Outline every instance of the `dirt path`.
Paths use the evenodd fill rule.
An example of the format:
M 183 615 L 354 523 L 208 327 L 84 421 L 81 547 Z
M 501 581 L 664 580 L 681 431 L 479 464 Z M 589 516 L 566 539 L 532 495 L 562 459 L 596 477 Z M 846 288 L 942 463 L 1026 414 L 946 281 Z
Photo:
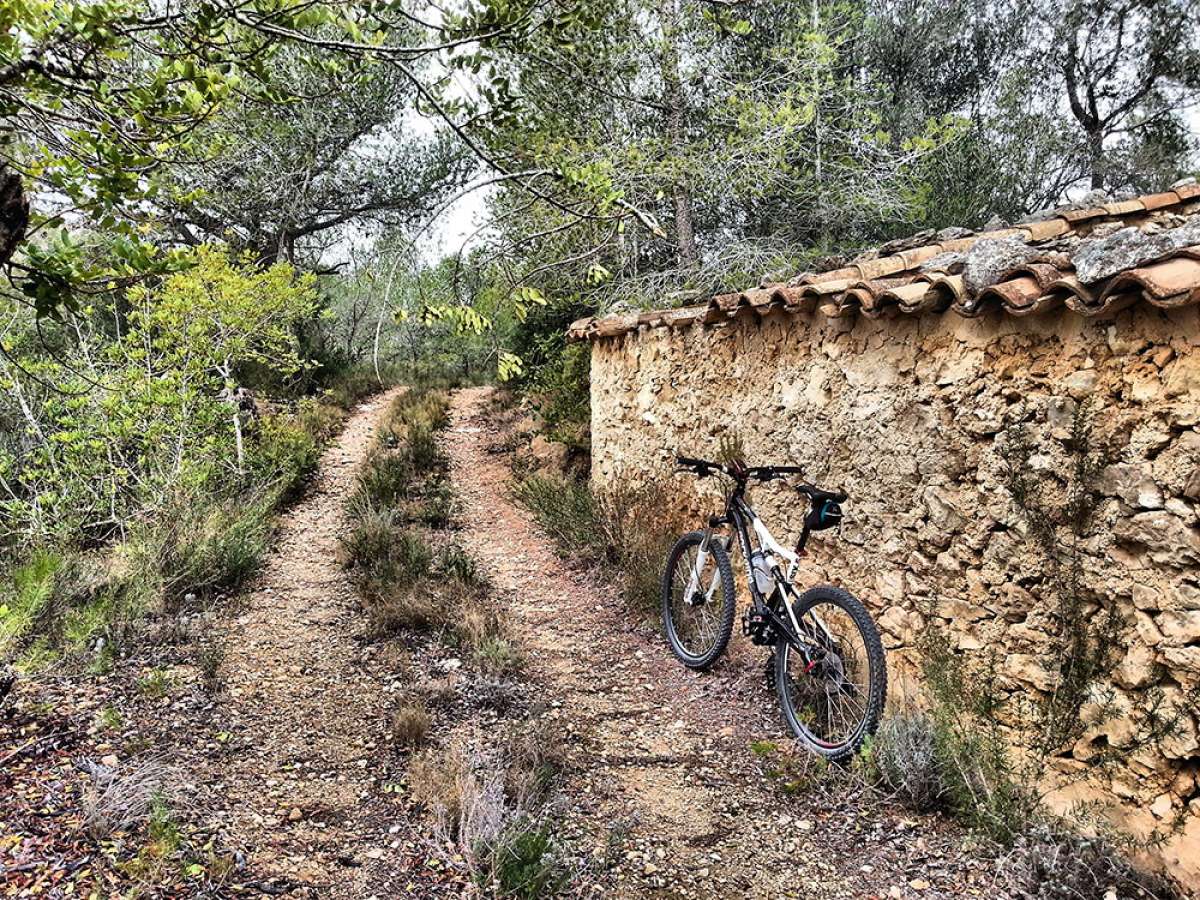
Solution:
M 404 844 L 388 833 L 388 798 L 382 789 L 391 761 L 383 745 L 387 699 L 386 669 L 374 657 L 378 650 L 361 639 L 362 619 L 350 582 L 335 558 L 344 505 L 380 418 L 397 392 L 392 391 L 361 406 L 321 460 L 318 479 L 308 496 L 283 517 L 275 550 L 227 631 L 223 673 L 227 697 L 218 705 L 215 740 L 208 744 L 209 757 L 200 765 L 199 787 L 218 808 L 226 843 L 240 848 L 245 869 L 256 879 L 248 884 L 268 893 L 297 892 L 322 896 L 394 896 L 402 893 L 397 882 L 404 868 Z
M 615 592 L 559 561 L 546 538 L 509 496 L 510 473 L 506 458 L 488 450 L 503 436 L 503 427 L 483 412 L 488 388 L 456 393 L 448 441 L 456 486 L 465 504 L 463 541 L 483 563 L 508 601 L 535 674 L 576 740 L 566 822 L 570 836 L 593 848 L 597 890 L 608 896 L 772 897 L 959 896 L 974 894 L 962 866 L 947 865 L 957 851 L 958 835 L 932 832 L 918 840 L 912 829 L 918 824 L 886 811 L 862 811 L 837 802 L 822 804 L 785 797 L 778 783 L 764 776 L 748 745 L 754 739 L 782 740 L 771 701 L 760 682 L 738 666 L 718 666 L 716 673 L 698 676 L 675 663 L 658 638 L 630 625 Z M 945 880 L 946 892 L 938 890 L 939 873 L 956 868 Z

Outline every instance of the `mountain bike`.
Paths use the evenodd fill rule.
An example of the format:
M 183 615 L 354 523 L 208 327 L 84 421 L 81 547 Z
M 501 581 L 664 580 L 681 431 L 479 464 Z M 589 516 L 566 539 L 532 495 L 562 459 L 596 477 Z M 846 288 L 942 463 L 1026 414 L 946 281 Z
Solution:
M 793 551 L 784 547 L 774 538 L 744 496 L 750 481 L 765 483 L 804 474 L 797 466 L 748 466 L 738 459 L 727 464 L 677 456 L 679 467 L 702 478 L 718 473 L 731 479 L 723 514 L 710 517 L 707 528 L 682 535 L 669 553 L 663 580 L 662 609 L 667 640 L 675 656 L 690 669 L 707 669 L 724 653 L 731 636 L 737 603 L 731 558 L 735 537 L 743 558 L 751 602 L 742 617 L 742 632 L 755 644 L 773 648 L 773 664 L 768 666 L 788 728 L 809 750 L 831 760 L 844 760 L 854 754 L 878 725 L 886 695 L 886 661 L 879 633 L 864 605 L 847 591 L 830 585 L 818 585 L 798 593 L 792 582 L 811 533 L 840 525 L 847 493 L 823 490 L 801 480 L 793 486 L 809 503 L 802 530 Z

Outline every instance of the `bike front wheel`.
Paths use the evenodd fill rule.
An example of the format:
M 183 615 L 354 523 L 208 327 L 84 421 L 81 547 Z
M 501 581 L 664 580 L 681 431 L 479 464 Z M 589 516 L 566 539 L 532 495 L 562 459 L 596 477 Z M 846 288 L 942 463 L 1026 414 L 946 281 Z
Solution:
M 686 534 L 680 538 L 669 553 L 663 580 L 662 611 L 666 637 L 674 655 L 689 668 L 707 669 L 726 649 L 732 631 L 736 602 L 732 568 L 728 553 L 717 539 L 709 540 L 707 550 L 703 549 L 705 534 L 699 531 Z
M 808 661 L 782 637 L 775 650 L 775 676 L 776 688 L 786 723 L 794 735 L 813 752 L 833 761 L 845 760 L 854 754 L 877 728 L 886 698 L 886 661 L 878 631 L 862 603 L 843 589 L 825 585 L 806 590 L 792 606 L 804 642 L 814 647 L 813 658 Z

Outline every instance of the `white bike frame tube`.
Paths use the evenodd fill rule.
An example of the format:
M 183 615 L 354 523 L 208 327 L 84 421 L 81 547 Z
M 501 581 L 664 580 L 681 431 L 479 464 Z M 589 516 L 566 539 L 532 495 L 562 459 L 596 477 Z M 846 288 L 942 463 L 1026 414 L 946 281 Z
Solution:
M 775 539 L 766 526 L 748 505 L 743 505 L 761 547 L 781 557 L 788 562 L 785 574 L 786 583 L 790 586 L 798 568 L 799 555 L 786 548 Z M 795 632 L 799 636 L 802 632 L 791 603 L 785 601 L 784 605 Z M 813 613 L 812 617 L 828 638 L 832 639 L 828 629 L 818 616 Z

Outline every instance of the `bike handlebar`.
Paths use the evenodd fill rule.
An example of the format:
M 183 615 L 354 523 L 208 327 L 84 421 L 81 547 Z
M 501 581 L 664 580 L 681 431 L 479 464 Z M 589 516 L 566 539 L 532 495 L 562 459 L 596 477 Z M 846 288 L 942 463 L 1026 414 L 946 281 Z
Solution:
M 681 468 L 693 470 L 698 477 L 706 477 L 715 470 L 724 474 L 743 484 L 750 478 L 765 482 L 791 475 L 804 475 L 804 469 L 797 466 L 763 466 L 751 467 L 741 464 L 729 465 L 706 460 L 681 456 L 676 456 L 676 462 Z M 826 491 L 806 482 L 801 482 L 795 489 L 813 498 L 827 498 L 839 503 L 844 502 L 849 496 L 843 491 Z

